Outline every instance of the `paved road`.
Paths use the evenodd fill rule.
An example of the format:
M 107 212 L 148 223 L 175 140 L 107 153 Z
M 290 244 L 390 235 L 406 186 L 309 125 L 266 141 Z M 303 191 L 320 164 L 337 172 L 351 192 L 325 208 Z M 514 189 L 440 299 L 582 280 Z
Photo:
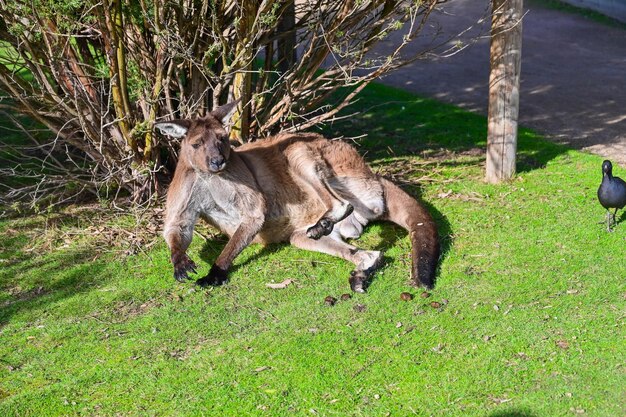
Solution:
M 528 9 L 523 22 L 522 66 L 519 121 L 521 125 L 532 128 L 553 140 L 606 157 L 626 167 L 626 30 L 598 23 L 576 14 L 542 8 L 533 2 Z M 384 83 L 455 104 L 486 115 L 489 66 L 489 18 L 481 24 L 476 22 L 489 12 L 489 0 L 451 0 L 442 6 L 442 10 L 430 17 L 431 34 L 438 26 L 442 32 L 438 39 L 444 40 L 473 25 L 470 31 L 447 42 L 444 46 L 449 46 L 459 40 L 471 46 L 448 58 L 417 61 L 383 78 Z M 412 52 L 421 50 L 433 40 L 429 35 L 409 45 Z M 388 49 L 396 40 L 392 39 L 380 46 Z

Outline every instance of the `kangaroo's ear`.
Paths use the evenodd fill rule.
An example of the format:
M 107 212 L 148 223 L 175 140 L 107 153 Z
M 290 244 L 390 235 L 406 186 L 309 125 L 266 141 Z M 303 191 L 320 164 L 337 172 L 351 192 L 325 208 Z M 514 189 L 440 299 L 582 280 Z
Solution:
M 224 125 L 228 124 L 235 111 L 238 104 L 239 104 L 240 100 L 239 99 L 234 101 L 216 108 L 210 114 L 219 120 Z
M 190 128 L 191 122 L 190 120 L 171 120 L 173 121 L 161 122 L 157 123 L 154 125 L 162 134 L 179 139 L 185 136 Z

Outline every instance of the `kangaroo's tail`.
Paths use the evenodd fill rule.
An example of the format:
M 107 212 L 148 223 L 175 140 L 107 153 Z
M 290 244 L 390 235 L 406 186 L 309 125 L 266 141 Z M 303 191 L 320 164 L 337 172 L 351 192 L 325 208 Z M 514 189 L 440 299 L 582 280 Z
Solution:
M 412 247 L 412 263 L 411 278 L 416 285 L 421 285 L 429 289 L 434 287 L 436 271 L 440 253 L 439 239 L 436 224 L 426 208 L 393 183 L 381 177 L 386 205 L 386 211 L 383 218 L 399 225 L 409 231 Z

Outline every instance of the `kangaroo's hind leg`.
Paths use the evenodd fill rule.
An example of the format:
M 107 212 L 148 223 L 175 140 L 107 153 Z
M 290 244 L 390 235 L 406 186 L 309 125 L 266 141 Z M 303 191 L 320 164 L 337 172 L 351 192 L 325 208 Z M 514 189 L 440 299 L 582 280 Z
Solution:
M 351 289 L 356 292 L 365 292 L 366 284 L 368 278 L 380 265 L 383 258 L 381 252 L 375 251 L 362 250 L 343 241 L 338 232 L 334 232 L 329 236 L 322 236 L 316 240 L 311 240 L 305 230 L 300 230 L 293 233 L 290 239 L 291 244 L 302 249 L 310 250 L 320 252 L 334 256 L 340 257 L 353 263 L 356 268 L 351 273 L 349 280 Z
M 293 177 L 298 179 L 303 187 L 308 190 L 310 195 L 313 195 L 320 199 L 326 210 L 313 226 L 307 228 L 306 235 L 311 239 L 319 239 L 323 236 L 329 235 L 333 230 L 334 225 L 349 216 L 354 210 L 353 206 L 336 192 L 330 183 L 333 182 L 334 174 L 332 170 L 324 160 L 313 150 L 306 147 L 298 147 L 291 152 L 288 156 L 290 163 L 290 168 L 293 172 Z
M 354 211 L 337 225 L 342 237 L 348 239 L 357 239 L 361 234 L 364 227 L 371 221 L 381 217 L 385 210 L 385 202 L 382 187 L 377 178 L 359 177 L 334 177 L 329 182 L 329 186 L 343 199 L 347 201 L 354 207 Z

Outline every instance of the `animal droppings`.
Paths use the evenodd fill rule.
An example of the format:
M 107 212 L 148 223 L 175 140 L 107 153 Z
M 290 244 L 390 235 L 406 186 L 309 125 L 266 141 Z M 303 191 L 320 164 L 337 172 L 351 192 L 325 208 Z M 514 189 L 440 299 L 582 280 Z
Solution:
M 365 305 L 361 304 L 357 304 L 352 308 L 357 312 L 363 312 L 368 308 Z
M 333 306 L 336 304 L 337 300 L 337 299 L 331 296 L 327 296 L 324 300 L 324 301 L 327 306 Z
M 404 301 L 410 301 L 413 299 L 413 295 L 412 294 L 407 292 L 402 292 L 400 296 L 400 299 Z
M 352 295 L 347 293 L 343 293 L 345 294 L 342 294 L 340 298 L 342 302 L 343 301 L 346 301 L 352 298 Z

